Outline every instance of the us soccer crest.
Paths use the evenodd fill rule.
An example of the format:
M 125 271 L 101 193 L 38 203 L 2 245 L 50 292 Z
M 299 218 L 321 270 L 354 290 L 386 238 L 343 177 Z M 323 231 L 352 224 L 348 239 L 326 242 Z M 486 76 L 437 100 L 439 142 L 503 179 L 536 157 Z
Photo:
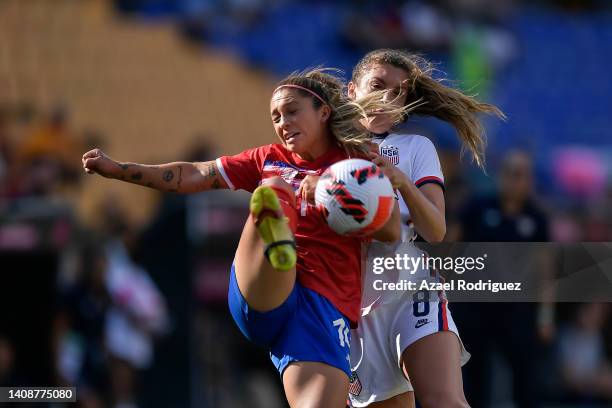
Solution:
M 382 146 L 381 145 L 380 150 L 381 155 L 387 157 L 390 161 L 392 163 L 395 165 L 399 165 L 399 151 L 398 147 L 394 146 Z

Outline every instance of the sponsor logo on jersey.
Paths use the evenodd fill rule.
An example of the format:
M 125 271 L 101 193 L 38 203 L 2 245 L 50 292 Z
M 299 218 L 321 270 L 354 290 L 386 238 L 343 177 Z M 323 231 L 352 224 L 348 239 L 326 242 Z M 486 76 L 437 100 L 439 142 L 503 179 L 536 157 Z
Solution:
M 419 319 L 415 325 L 415 328 L 419 328 L 431 322 L 429 320 L 425 318 L 426 319 Z
M 302 169 L 285 162 L 277 160 L 265 160 L 262 171 L 262 180 L 276 176 L 282 177 L 285 182 L 292 186 L 294 190 L 298 189 L 302 180 L 308 175 L 318 175 L 317 171 Z
M 357 372 L 353 371 L 349 380 L 350 381 L 349 388 L 349 393 L 352 395 L 357 396 L 361 393 L 362 387 L 362 386 L 358 377 Z
M 381 145 L 380 150 L 381 155 L 387 157 L 394 165 L 398 165 L 399 163 L 399 148 L 395 146 L 382 146 Z

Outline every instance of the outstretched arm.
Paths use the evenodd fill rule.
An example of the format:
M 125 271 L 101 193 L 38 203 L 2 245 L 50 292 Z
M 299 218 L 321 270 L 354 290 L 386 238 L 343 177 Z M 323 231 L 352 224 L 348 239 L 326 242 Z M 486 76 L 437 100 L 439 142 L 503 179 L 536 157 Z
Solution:
M 158 165 L 148 165 L 125 162 L 119 162 L 110 158 L 101 149 L 93 149 L 83 155 L 82 161 L 84 170 L 90 174 L 98 173 L 104 177 L 128 182 L 156 189 L 161 191 L 181 193 L 192 193 L 217 189 L 225 189 L 229 187 L 217 168 L 215 161 L 201 162 L 175 162 Z

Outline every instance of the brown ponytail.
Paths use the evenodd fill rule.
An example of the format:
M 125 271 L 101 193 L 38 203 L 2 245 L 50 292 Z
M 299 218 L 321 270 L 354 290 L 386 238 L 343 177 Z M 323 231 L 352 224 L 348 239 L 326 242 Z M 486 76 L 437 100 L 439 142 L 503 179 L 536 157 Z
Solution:
M 374 64 L 388 64 L 401 69 L 408 73 L 407 88 L 407 104 L 415 107 L 409 113 L 426 116 L 432 116 L 448 123 L 454 127 L 463 144 L 463 149 L 468 149 L 479 167 L 484 168 L 486 140 L 483 126 L 478 114 L 483 113 L 495 115 L 502 119 L 506 118 L 503 112 L 492 104 L 482 103 L 458 90 L 443 84 L 441 80 L 432 78 L 435 71 L 432 63 L 419 56 L 399 50 L 385 49 L 380 49 L 371 52 L 362 58 L 353 71 L 352 79 L 356 84 L 364 73 L 368 69 Z

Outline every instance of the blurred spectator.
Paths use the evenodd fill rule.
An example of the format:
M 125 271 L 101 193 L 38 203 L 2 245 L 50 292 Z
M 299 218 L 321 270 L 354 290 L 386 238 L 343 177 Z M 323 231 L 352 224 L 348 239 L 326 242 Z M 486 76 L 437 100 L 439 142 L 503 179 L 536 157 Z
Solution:
M 547 216 L 539 208 L 534 199 L 534 185 L 533 164 L 529 155 L 520 151 L 511 151 L 503 157 L 498 179 L 498 196 L 475 200 L 467 206 L 461 218 L 464 226 L 463 231 L 463 241 L 474 242 L 545 242 L 549 241 Z
M 452 64 L 463 89 L 486 100 L 491 87 L 491 83 L 495 78 L 495 73 L 507 66 L 518 54 L 518 46 L 517 41 L 513 34 L 506 26 L 516 8 L 516 0 L 506 0 L 491 2 L 484 0 L 465 0 L 455 1 L 443 0 L 444 6 L 448 13 L 449 20 L 454 22 L 454 34 L 452 38 Z
M 342 36 L 348 45 L 360 51 L 367 51 L 378 48 L 409 48 L 413 50 L 425 50 L 433 51 L 447 48 L 452 34 L 452 27 L 442 12 L 436 7 L 428 2 L 418 1 L 411 1 L 403 5 L 399 2 L 394 0 L 378 1 L 363 0 L 352 6 L 349 16 L 343 23 Z
M 606 352 L 603 331 L 609 317 L 610 309 L 609 304 L 601 303 L 580 304 L 571 322 L 561 330 L 558 342 L 558 350 L 563 379 L 568 389 L 568 401 L 583 406 L 591 404 L 612 404 L 612 363 L 606 356 Z
M 85 245 L 80 254 L 79 276 L 77 282 L 66 290 L 61 299 L 61 305 L 55 323 L 55 339 L 57 368 L 61 383 L 76 385 L 79 390 L 79 397 L 84 407 L 97 407 L 108 406 L 109 382 L 106 348 L 104 344 L 104 333 L 107 314 L 111 303 L 111 299 L 106 287 L 107 260 L 101 247 L 94 241 Z
M 113 240 L 107 246 L 107 254 L 109 261 L 108 274 L 106 284 L 112 300 L 112 305 L 108 312 L 105 328 L 105 343 L 112 358 L 111 369 L 112 386 L 116 407 L 135 407 L 138 371 L 151 367 L 153 359 L 153 339 L 167 331 L 168 318 L 164 299 L 156 286 L 145 271 L 133 263 L 121 241 Z
M 508 64 L 517 54 L 516 40 L 504 25 L 512 13 L 515 1 L 509 0 L 494 3 L 472 0 L 458 2 L 413 0 L 404 2 L 390 0 L 384 1 L 366 1 L 359 1 L 357 6 L 352 5 L 349 16 L 343 24 L 342 37 L 352 47 L 361 51 L 368 51 L 378 48 L 405 48 L 415 51 L 439 52 L 453 50 L 456 73 L 467 88 L 474 92 L 475 86 L 492 78 L 492 71 Z
M 484 48 L 483 39 L 483 29 L 470 24 L 461 26 L 457 31 L 453 46 L 453 65 L 462 87 L 466 91 L 487 98 L 493 74 L 493 68 L 489 56 Z
M 70 184 L 76 182 L 81 174 L 80 157 L 83 150 L 82 144 L 72 135 L 68 125 L 68 113 L 64 107 L 56 107 L 43 124 L 26 135 L 22 143 L 18 148 L 17 155 L 23 173 L 21 183 L 21 194 L 28 195 L 47 195 L 53 192 L 63 183 Z
M 153 343 L 155 338 L 166 332 L 168 325 L 168 316 L 163 296 L 146 272 L 132 261 L 128 248 L 134 248 L 136 237 L 130 229 L 116 200 L 110 197 L 100 209 L 100 226 L 102 234 L 77 250 L 76 255 L 80 263 L 75 273 L 70 272 L 71 256 L 64 260 L 65 269 L 60 277 L 60 286 L 65 288 L 61 307 L 56 320 L 56 336 L 57 364 L 60 383 L 78 386 L 82 404 L 87 407 L 109 406 L 126 408 L 137 406 L 138 398 L 137 390 L 141 371 L 150 367 L 153 361 Z
M 467 350 L 473 350 L 471 361 L 464 367 L 465 395 L 473 408 L 488 407 L 491 403 L 493 358 L 495 352 L 500 353 L 511 370 L 514 402 L 520 407 L 537 407 L 541 403 L 543 387 L 538 369 L 546 365 L 544 359 L 548 350 L 544 342 L 550 341 L 554 332 L 554 310 L 550 304 L 516 303 L 455 303 L 452 308 Z M 533 189 L 533 171 L 531 159 L 525 152 L 511 151 L 503 158 L 498 178 L 498 196 L 472 201 L 460 219 L 462 223 L 462 240 L 468 242 L 548 242 L 548 224 L 546 215 L 534 204 Z
M 419 1 L 411 0 L 400 6 L 399 10 L 399 14 L 404 32 L 407 40 L 404 46 L 410 49 L 436 51 L 447 49 L 455 31 L 447 13 L 433 2 L 429 1 Z
M 20 158 L 28 162 L 42 157 L 53 158 L 68 169 L 76 167 L 73 163 L 75 154 L 81 153 L 82 147 L 73 137 L 68 125 L 69 117 L 66 108 L 61 106 L 56 106 L 51 112 L 43 125 L 33 130 L 25 139 L 20 147 Z
M 154 352 L 153 347 L 155 338 L 165 333 L 168 327 L 168 314 L 163 296 L 147 272 L 133 261 L 129 252 L 135 245 L 135 237 L 123 215 L 121 208 L 114 199 L 110 198 L 104 202 L 100 212 L 108 239 L 105 250 L 108 261 L 105 284 L 111 300 L 105 323 L 104 341 L 110 356 L 111 388 L 115 407 L 136 407 L 139 372 L 152 366 Z

